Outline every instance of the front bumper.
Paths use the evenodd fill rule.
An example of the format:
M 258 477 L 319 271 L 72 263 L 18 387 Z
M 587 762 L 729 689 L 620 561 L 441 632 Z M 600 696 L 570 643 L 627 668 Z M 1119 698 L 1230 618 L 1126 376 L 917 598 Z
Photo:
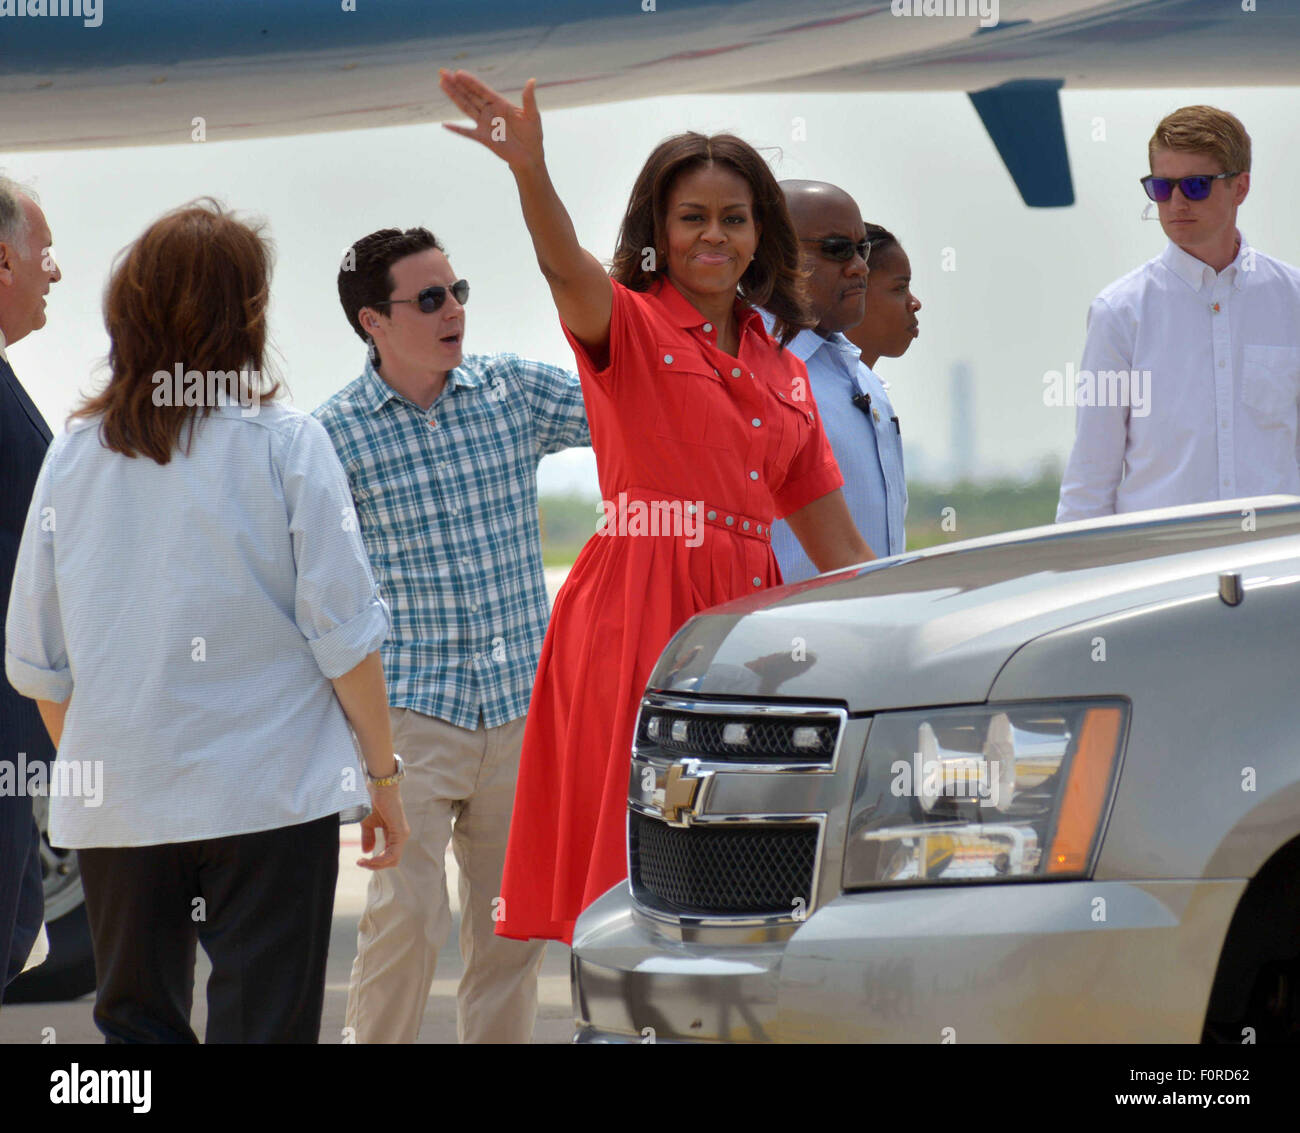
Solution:
M 575 929 L 572 964 L 576 1042 L 726 1041 L 739 1042 L 1198 1042 L 1223 939 L 1246 881 L 1229 879 L 1209 881 L 1083 881 L 937 887 L 846 894 L 818 909 L 786 940 L 771 940 L 745 929 L 712 931 L 691 942 L 639 914 L 624 884 L 609 891 L 583 914 Z
M 731 942 L 683 942 L 677 934 L 636 911 L 625 882 L 606 893 L 582 914 L 574 931 L 571 977 L 578 1042 L 775 1041 L 772 1029 L 777 1007 L 777 975 L 782 957 L 781 942 L 754 942 L 761 933 L 737 928 L 724 934 Z

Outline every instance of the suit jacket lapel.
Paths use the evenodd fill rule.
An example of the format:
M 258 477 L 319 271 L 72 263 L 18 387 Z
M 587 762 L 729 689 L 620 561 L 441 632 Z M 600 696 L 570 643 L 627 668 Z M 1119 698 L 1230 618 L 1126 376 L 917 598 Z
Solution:
M 52 439 L 51 430 L 40 412 L 30 398 L 13 371 L 4 359 L 0 358 L 0 380 L 7 384 L 31 421 L 33 425 L 48 444 Z

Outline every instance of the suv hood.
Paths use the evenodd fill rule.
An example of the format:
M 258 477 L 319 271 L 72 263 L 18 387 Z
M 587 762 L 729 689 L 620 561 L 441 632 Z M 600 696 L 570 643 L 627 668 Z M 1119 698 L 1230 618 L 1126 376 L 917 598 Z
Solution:
M 1122 610 L 1178 598 L 1217 593 L 1220 572 L 1241 571 L 1245 582 L 1269 573 L 1269 564 L 1300 557 L 1300 498 L 1272 496 L 1151 511 L 1019 531 L 896 556 L 720 605 L 690 619 L 669 643 L 650 677 L 648 688 L 690 694 L 832 701 L 859 711 L 984 702 L 1000 669 L 1019 647 L 1042 634 Z

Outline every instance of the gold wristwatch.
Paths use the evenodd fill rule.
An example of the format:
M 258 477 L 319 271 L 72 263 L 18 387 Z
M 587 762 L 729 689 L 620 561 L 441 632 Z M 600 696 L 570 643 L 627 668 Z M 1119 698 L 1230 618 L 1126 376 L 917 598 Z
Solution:
M 394 785 L 403 779 L 405 775 L 405 767 L 400 755 L 394 753 L 396 768 L 395 772 L 389 776 L 379 777 L 372 776 L 367 766 L 364 770 L 368 784 L 378 787 L 385 787 Z

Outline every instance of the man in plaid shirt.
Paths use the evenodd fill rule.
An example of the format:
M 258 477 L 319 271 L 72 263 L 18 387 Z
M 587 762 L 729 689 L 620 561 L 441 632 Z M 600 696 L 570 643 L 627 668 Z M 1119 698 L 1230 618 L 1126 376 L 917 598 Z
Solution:
M 338 276 L 339 296 L 350 324 L 369 346 L 364 373 L 314 411 L 331 437 L 351 484 L 358 523 L 394 628 L 382 649 L 395 746 L 407 766 L 403 795 L 412 832 L 399 867 L 372 875 L 350 982 L 346 1021 L 358 1042 L 415 1042 L 438 958 L 452 923 L 443 864 L 449 837 L 460 869 L 461 951 L 466 968 L 458 989 L 458 1034 L 461 1042 L 528 1042 L 534 1025 L 543 944 L 495 936 L 494 926 L 527 708 L 549 614 L 538 531 L 536 469 L 542 455 L 591 443 L 578 378 L 566 370 L 509 354 L 462 355 L 468 284 L 456 277 L 438 240 L 424 228 L 379 230 L 354 243 Z

